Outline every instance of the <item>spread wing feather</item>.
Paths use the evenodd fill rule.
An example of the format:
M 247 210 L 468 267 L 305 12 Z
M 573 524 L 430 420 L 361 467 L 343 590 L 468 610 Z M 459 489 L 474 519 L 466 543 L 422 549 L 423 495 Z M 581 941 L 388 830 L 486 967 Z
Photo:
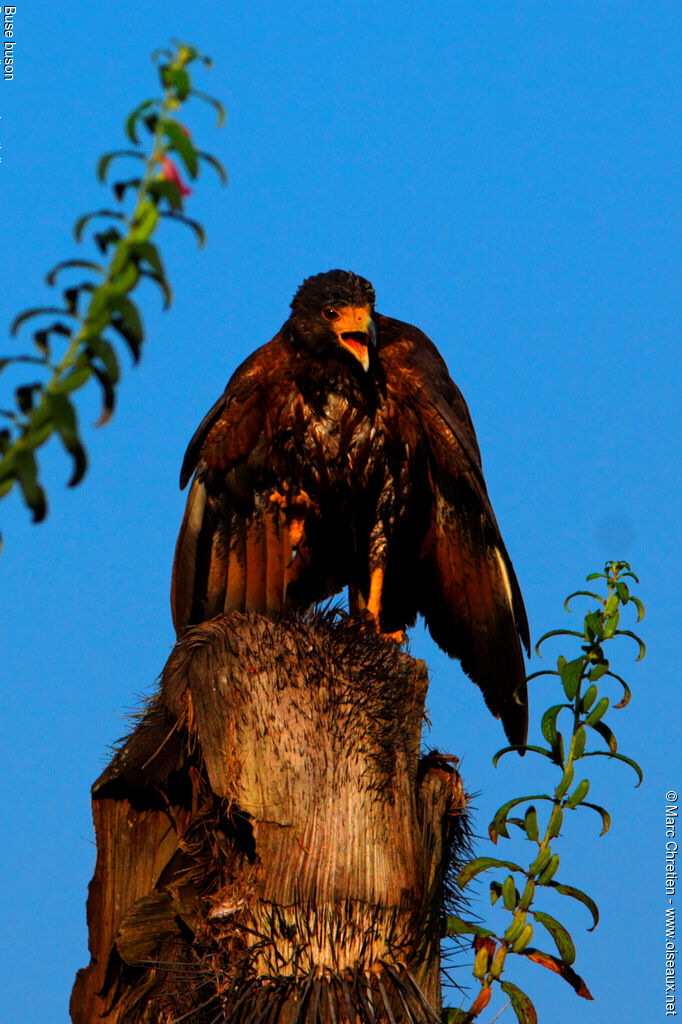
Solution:
M 254 478 L 254 456 L 263 442 L 265 392 L 280 351 L 280 335 L 249 357 L 234 374 L 225 391 L 199 425 L 186 451 L 181 474 L 182 487 L 195 471 L 176 547 L 171 588 L 171 606 L 176 631 L 180 636 L 188 625 L 207 620 L 224 611 L 254 611 L 276 616 L 282 608 L 287 588 L 305 563 L 301 558 L 295 567 L 289 567 L 292 551 L 284 515 Z M 273 392 L 270 388 L 267 399 L 272 402 Z
M 389 339 L 381 358 L 390 388 L 392 383 L 404 406 L 417 416 L 424 445 L 417 457 L 427 463 L 420 477 L 426 480 L 428 494 L 421 497 L 430 503 L 430 517 L 419 556 L 419 608 L 434 639 L 447 654 L 459 658 L 464 670 L 479 687 L 491 712 L 501 718 L 511 743 L 524 743 L 527 735 L 527 705 L 526 674 L 521 642 L 529 646 L 528 624 L 520 589 L 491 506 L 483 474 L 480 453 L 468 408 L 433 343 L 421 332 L 411 326 L 382 318 Z

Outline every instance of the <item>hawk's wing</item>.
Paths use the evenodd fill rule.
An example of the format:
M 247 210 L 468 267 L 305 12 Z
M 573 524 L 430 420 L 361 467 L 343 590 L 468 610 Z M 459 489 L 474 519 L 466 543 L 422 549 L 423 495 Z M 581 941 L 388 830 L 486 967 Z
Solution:
M 171 587 L 171 605 L 176 632 L 180 635 L 188 625 L 207 620 L 226 610 L 259 611 L 276 616 L 282 606 L 287 587 L 301 567 L 288 567 L 292 554 L 285 518 L 279 507 L 271 502 L 264 478 L 267 468 L 266 437 L 266 417 L 276 415 L 289 351 L 279 335 L 251 355 L 235 372 L 222 395 L 202 421 L 188 447 L 180 474 L 183 488 L 196 469 L 176 546 Z
M 529 648 L 528 623 L 519 585 L 492 509 L 482 471 L 480 454 L 469 411 L 434 344 L 414 327 L 381 317 L 379 321 L 380 353 L 389 396 L 418 419 L 423 441 L 415 473 L 425 484 L 414 500 L 430 503 L 426 531 L 421 544 L 417 574 L 418 607 L 436 643 L 451 656 L 458 657 L 466 674 L 480 687 L 490 711 L 502 720 L 511 743 L 524 743 L 527 735 L 527 705 L 526 672 L 520 641 Z

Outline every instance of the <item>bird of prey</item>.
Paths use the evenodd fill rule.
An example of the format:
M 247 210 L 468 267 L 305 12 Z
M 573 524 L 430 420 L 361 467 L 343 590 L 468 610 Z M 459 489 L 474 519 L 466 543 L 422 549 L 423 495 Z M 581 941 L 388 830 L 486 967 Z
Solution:
M 176 632 L 230 610 L 260 612 L 276 618 L 286 607 L 307 607 L 348 587 L 351 613 L 365 613 L 383 633 L 400 635 L 421 613 L 434 640 L 482 690 L 488 709 L 501 720 L 512 744 L 524 744 L 527 734 L 527 694 L 521 642 L 529 648 L 528 625 L 520 589 L 489 500 L 469 409 L 434 344 L 417 328 L 375 312 L 375 294 L 370 282 L 350 272 L 334 270 L 305 279 L 293 298 L 290 316 L 273 339 L 255 351 L 234 373 L 222 395 L 202 421 L 188 447 L 181 470 L 181 488 L 194 476 L 175 552 L 171 602 Z

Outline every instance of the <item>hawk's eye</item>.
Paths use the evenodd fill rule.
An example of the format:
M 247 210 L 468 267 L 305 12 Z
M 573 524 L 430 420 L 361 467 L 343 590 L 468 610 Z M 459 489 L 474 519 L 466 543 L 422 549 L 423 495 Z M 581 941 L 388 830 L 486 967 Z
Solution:
M 322 310 L 322 314 L 325 319 L 329 321 L 334 321 L 338 319 L 339 315 L 338 311 L 331 307 L 324 307 Z

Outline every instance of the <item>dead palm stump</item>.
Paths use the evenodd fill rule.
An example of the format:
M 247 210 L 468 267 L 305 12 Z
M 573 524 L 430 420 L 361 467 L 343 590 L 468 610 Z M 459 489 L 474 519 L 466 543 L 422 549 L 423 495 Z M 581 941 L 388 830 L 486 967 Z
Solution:
M 460 778 L 446 757 L 418 757 L 428 677 L 425 666 L 378 637 L 367 625 L 337 616 L 275 622 L 259 616 L 232 613 L 190 630 L 174 649 L 163 673 L 161 688 L 139 725 L 92 789 L 98 856 L 88 900 L 91 964 L 78 974 L 70 1002 L 73 1024 L 143 1024 L 253 1022 L 280 1024 L 353 1021 L 437 1022 L 440 1009 L 440 932 L 446 872 L 454 851 L 467 834 Z

